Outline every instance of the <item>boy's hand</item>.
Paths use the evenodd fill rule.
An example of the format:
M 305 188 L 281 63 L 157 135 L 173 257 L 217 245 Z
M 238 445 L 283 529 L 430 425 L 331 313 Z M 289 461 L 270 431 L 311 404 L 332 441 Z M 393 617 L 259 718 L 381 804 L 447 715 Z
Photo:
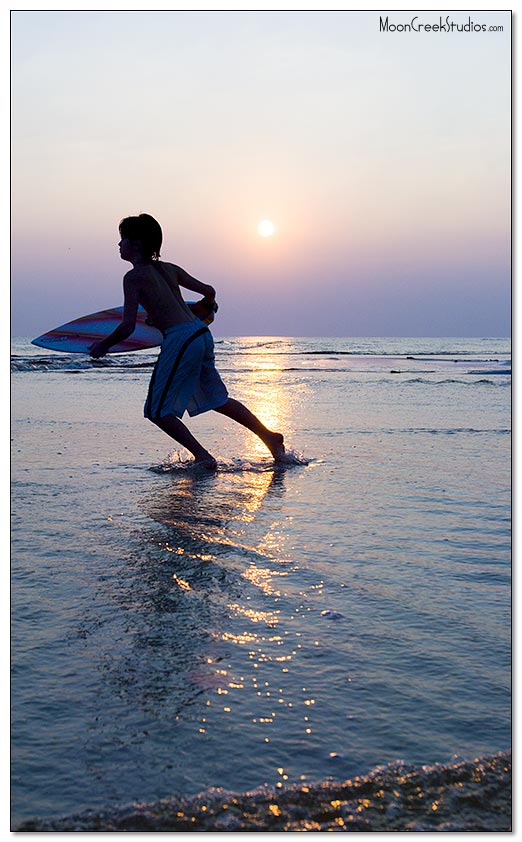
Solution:
M 108 351 L 108 348 L 104 340 L 100 340 L 91 344 L 89 347 L 89 353 L 92 358 L 97 359 L 106 355 Z
M 214 314 L 218 311 L 218 306 L 214 296 L 206 296 L 198 302 L 191 303 L 190 307 L 194 314 L 203 321 L 209 324 L 214 320 Z

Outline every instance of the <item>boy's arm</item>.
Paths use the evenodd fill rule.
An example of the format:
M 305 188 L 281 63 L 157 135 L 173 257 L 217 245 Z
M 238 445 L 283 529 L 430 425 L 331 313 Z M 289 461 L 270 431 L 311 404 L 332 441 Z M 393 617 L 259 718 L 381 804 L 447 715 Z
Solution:
M 89 349 L 90 356 L 96 359 L 105 355 L 112 346 L 127 339 L 133 332 L 135 328 L 139 301 L 138 297 L 139 293 L 138 286 L 136 279 L 129 277 L 130 273 L 124 277 L 123 285 L 124 291 L 124 306 L 122 319 L 120 323 L 110 335 L 99 341 L 92 344 Z
M 185 270 L 178 266 L 176 266 L 176 276 L 179 285 L 185 288 L 202 295 L 206 298 L 211 300 L 215 300 L 215 289 L 211 286 L 200 281 L 188 274 Z

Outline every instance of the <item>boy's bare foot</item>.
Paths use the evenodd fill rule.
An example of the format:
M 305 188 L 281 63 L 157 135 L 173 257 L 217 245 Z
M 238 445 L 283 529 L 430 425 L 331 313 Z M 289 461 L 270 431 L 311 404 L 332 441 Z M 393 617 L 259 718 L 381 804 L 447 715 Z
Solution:
M 270 435 L 264 438 L 264 442 L 274 457 L 275 461 L 284 461 L 285 457 L 284 436 L 279 433 L 270 433 Z
M 201 457 L 194 460 L 194 465 L 205 469 L 211 471 L 217 471 L 217 462 L 211 454 L 207 453 L 207 455 Z

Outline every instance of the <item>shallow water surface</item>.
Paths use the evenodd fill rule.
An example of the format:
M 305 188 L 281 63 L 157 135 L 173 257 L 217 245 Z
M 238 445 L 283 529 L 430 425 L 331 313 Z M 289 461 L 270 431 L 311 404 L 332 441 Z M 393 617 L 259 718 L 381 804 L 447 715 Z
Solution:
M 269 426 L 282 431 L 297 457 L 293 465 L 276 467 L 256 437 L 213 412 L 188 422 L 220 462 L 216 475 L 195 471 L 162 433 L 141 417 L 154 354 L 116 355 L 102 361 L 38 351 L 20 339 L 13 347 L 13 821 L 37 816 L 50 818 L 87 809 L 104 810 L 134 801 L 150 802 L 177 794 L 189 796 L 218 785 L 239 792 L 265 784 L 278 790 L 330 778 L 338 782 L 399 759 L 410 764 L 448 763 L 509 748 L 510 368 L 506 340 L 325 340 L 251 337 L 216 341 L 217 362 L 232 395 L 244 401 Z

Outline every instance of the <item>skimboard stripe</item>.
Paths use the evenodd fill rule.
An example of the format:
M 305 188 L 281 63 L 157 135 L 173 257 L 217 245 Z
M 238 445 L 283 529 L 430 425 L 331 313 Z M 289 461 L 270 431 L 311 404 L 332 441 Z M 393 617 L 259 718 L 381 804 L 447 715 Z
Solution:
M 145 410 L 145 414 L 148 419 L 152 421 L 161 418 L 161 409 L 166 399 L 171 385 L 184 353 L 191 342 L 201 335 L 210 330 L 205 326 L 198 330 L 186 339 L 179 351 L 174 362 L 162 394 L 155 414 L 152 416 L 152 399 L 154 384 L 160 360 L 159 356 L 157 360 L 153 372 L 149 386 Z
M 34 345 L 51 350 L 69 353 L 89 353 L 89 347 L 93 342 L 101 340 L 111 333 L 122 321 L 123 307 L 118 307 L 108 309 L 79 318 L 53 329 L 32 341 Z M 140 306 L 137 313 L 135 329 L 129 337 L 111 347 L 109 353 L 128 352 L 154 347 L 160 345 L 162 341 L 162 334 L 160 330 L 146 323 L 147 314 L 144 308 Z

